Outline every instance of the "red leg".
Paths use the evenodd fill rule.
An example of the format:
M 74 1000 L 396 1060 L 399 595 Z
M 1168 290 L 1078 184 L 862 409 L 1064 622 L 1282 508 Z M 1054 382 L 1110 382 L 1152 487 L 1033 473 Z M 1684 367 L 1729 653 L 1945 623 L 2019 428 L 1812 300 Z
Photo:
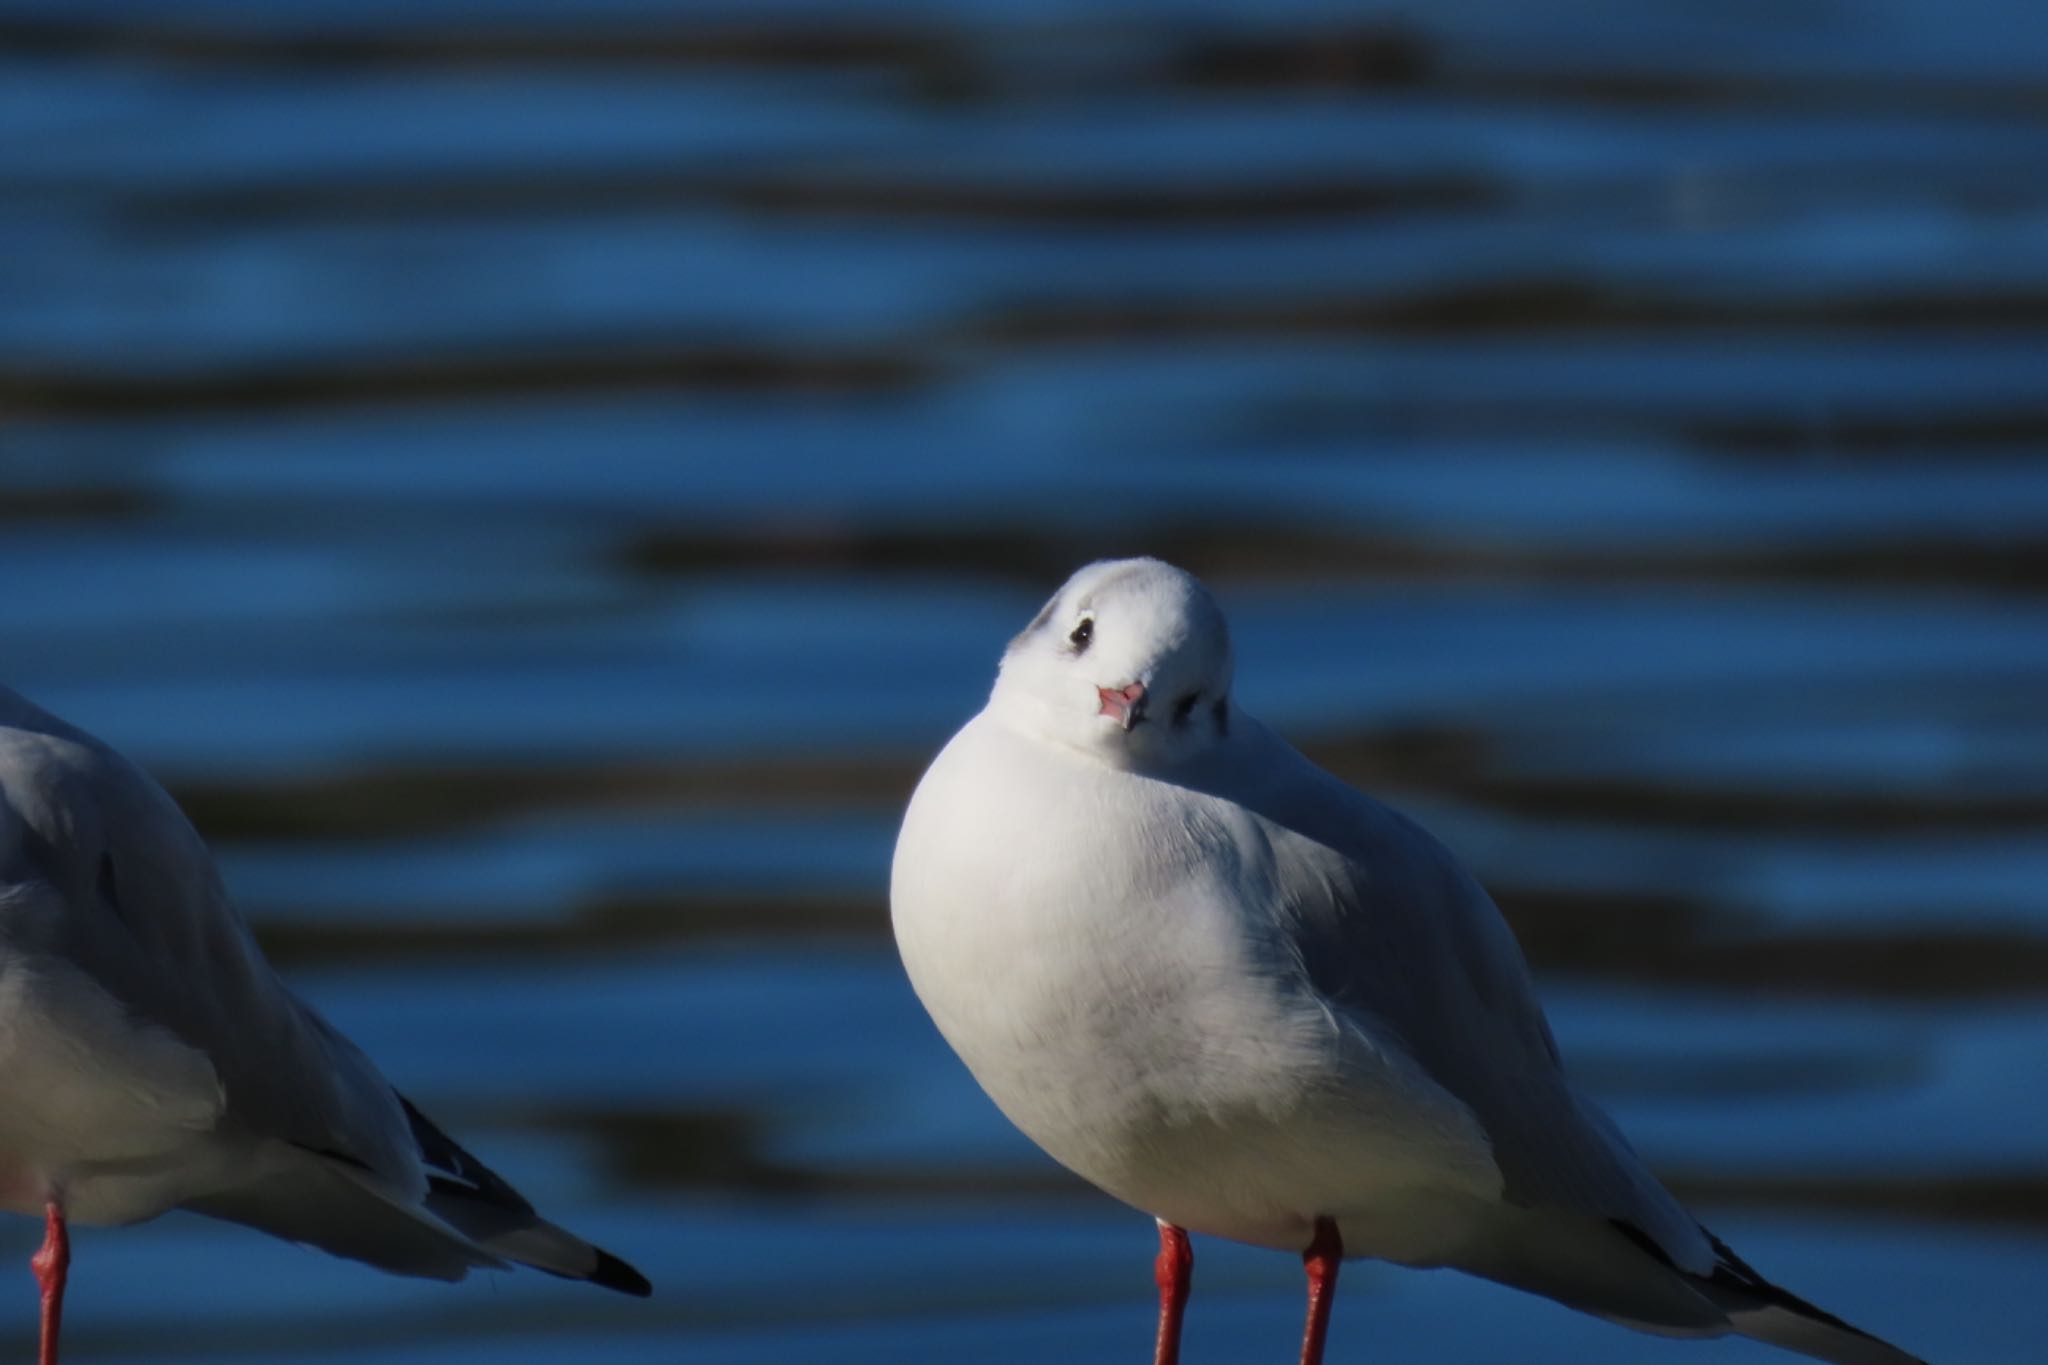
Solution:
M 46 1203 L 46 1234 L 44 1244 L 30 1261 L 41 1288 L 41 1340 L 38 1360 L 40 1365 L 57 1365 L 63 1297 L 70 1259 L 69 1239 L 62 1206 L 55 1198 Z
M 1337 1277 L 1343 1254 L 1342 1241 L 1334 1220 L 1321 1216 L 1316 1220 L 1314 1236 L 1303 1257 L 1308 1279 L 1308 1311 L 1301 1356 L 1301 1365 L 1321 1365 L 1323 1357 Z
M 1190 1290 L 1193 1257 L 1188 1237 L 1183 1229 L 1159 1220 L 1160 1249 L 1155 1264 L 1155 1277 L 1160 1293 L 1160 1311 L 1154 1365 L 1178 1365 L 1183 1316 Z

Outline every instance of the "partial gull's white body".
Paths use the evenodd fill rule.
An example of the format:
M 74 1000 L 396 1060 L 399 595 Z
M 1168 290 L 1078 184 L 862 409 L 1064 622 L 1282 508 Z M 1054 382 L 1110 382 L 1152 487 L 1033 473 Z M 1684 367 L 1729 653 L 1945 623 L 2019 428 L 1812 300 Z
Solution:
M 1115 1196 L 1177 1227 L 1297 1252 L 1309 1245 L 1318 1218 L 1334 1219 L 1347 1254 L 1465 1269 L 1647 1330 L 1686 1335 L 1739 1331 L 1851 1365 L 1899 1365 L 1912 1359 L 1764 1284 L 1663 1190 L 1611 1123 L 1568 1084 L 1517 946 L 1485 892 L 1444 847 L 1413 822 L 1326 774 L 1229 701 L 1230 659 L 1222 619 L 1197 583 L 1158 561 L 1124 561 L 1083 569 L 1011 647 L 992 699 L 933 762 L 909 806 L 896 850 L 891 900 L 898 944 L 913 985 L 941 1031 L 1005 1114 L 1060 1162 Z M 1143 726 L 1114 717 L 1133 678 L 1145 695 L 1182 700 Z
M 521 1197 L 411 1107 L 356 1048 L 289 992 L 269 966 L 229 902 L 205 847 L 171 799 L 147 775 L 98 741 L 0 687 L 0 1209 L 40 1217 L 53 1199 L 71 1222 L 128 1224 L 182 1205 L 400 1273 L 458 1280 L 471 1268 L 520 1262 L 638 1294 L 646 1285 L 629 1267 L 537 1216 Z

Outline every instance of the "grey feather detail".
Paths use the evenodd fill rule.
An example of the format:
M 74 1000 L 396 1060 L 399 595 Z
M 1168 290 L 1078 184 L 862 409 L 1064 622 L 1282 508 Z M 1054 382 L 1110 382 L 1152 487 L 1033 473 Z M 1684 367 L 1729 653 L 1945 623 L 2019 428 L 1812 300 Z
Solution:
M 1728 1317 L 1691 1278 L 1675 1271 L 1661 1254 L 1646 1255 L 1636 1233 L 1625 1234 L 1613 1224 L 1588 1218 L 1503 1207 L 1477 1225 L 1477 1234 L 1455 1264 L 1460 1270 L 1658 1335 L 1689 1337 L 1719 1336 L 1731 1330 Z
M 638 1297 L 646 1297 L 652 1290 L 645 1278 L 623 1261 L 530 1212 L 523 1215 L 436 1188 L 427 1198 L 427 1209 L 462 1231 L 471 1241 L 496 1257 L 564 1278 L 587 1281 Z
M 1291 779 L 1271 793 L 1228 793 L 1281 829 L 1274 847 L 1305 964 L 1323 964 L 1312 984 L 1328 998 L 1391 1031 L 1435 1081 L 1471 1109 L 1485 1131 L 1503 1178 L 1505 1203 L 1455 1266 L 1644 1330 L 1683 1337 L 1740 1333 L 1841 1365 L 1918 1365 L 1922 1362 L 1772 1285 L 1704 1229 L 1650 1173 L 1611 1119 L 1569 1086 L 1518 946 L 1483 889 L 1443 846 L 1409 819 L 1330 778 L 1268 733 L 1267 742 L 1291 761 L 1266 765 Z M 1333 979 L 1332 970 L 1370 972 L 1370 979 Z
M 446 1134 L 405 1097 L 399 1096 L 429 1175 L 425 1209 L 492 1255 L 558 1276 L 587 1281 L 641 1298 L 652 1292 L 648 1281 L 628 1264 L 546 1220 L 512 1186 Z
M 1923 1360 L 1854 1328 L 1811 1317 L 1792 1309 L 1773 1304 L 1732 1308 L 1728 1312 L 1736 1333 L 1837 1365 L 1927 1365 Z
M 1718 1261 L 1712 1276 L 1695 1281 L 1701 1293 L 1724 1308 L 1737 1333 L 1839 1365 L 1927 1365 L 1921 1360 L 1861 1330 L 1764 1279 L 1724 1243 L 1708 1233 Z
M 1413 821 L 1323 772 L 1248 716 L 1244 740 L 1263 751 L 1239 769 L 1274 775 L 1264 791 L 1234 784 L 1218 791 L 1267 822 L 1275 876 L 1287 903 L 1276 907 L 1298 949 L 1303 971 L 1318 994 L 1396 1039 L 1434 1081 L 1472 1111 L 1490 1142 L 1509 1205 L 1585 1220 L 1597 1241 L 1611 1236 L 1606 1220 L 1623 1220 L 1646 1232 L 1682 1271 L 1705 1274 L 1714 1266 L 1711 1250 L 1693 1218 L 1652 1176 L 1611 1121 L 1570 1087 L 1518 944 L 1481 886 L 1446 847 Z
M 407 1196 L 364 1168 L 322 1156 L 293 1151 L 252 1180 L 187 1202 L 184 1207 L 399 1274 L 451 1281 L 463 1279 L 472 1268 L 508 1269 L 506 1262 L 409 1200 Z

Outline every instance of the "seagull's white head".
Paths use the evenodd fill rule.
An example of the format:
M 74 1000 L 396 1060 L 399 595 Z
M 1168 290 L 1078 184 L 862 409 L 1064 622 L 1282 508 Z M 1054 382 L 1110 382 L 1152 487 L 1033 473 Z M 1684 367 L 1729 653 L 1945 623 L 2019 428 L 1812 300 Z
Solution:
M 1013 723 L 1045 738 L 1090 752 L 1118 766 L 1152 765 L 1195 754 L 1228 736 L 1231 719 L 1232 654 L 1226 620 L 1205 587 L 1190 574 L 1154 558 L 1094 562 L 1075 573 L 1006 650 L 990 705 Z

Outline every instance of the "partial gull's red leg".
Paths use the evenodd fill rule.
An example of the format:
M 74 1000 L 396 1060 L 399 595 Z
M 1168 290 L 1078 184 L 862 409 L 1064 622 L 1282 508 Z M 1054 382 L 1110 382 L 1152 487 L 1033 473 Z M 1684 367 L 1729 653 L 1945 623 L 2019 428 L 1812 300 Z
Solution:
M 61 1203 L 53 1198 L 46 1203 L 46 1235 L 43 1245 L 30 1261 L 41 1288 L 41 1336 L 38 1360 L 39 1365 L 57 1365 L 63 1297 L 70 1259 L 68 1232 Z
M 1314 1237 L 1303 1255 L 1308 1281 L 1308 1311 L 1301 1356 L 1301 1365 L 1321 1365 L 1324 1351 L 1337 1277 L 1343 1254 L 1342 1242 L 1334 1219 L 1321 1217 L 1316 1220 Z
M 1193 1257 L 1187 1233 L 1180 1228 L 1159 1219 L 1160 1248 L 1155 1264 L 1155 1277 L 1160 1293 L 1160 1309 L 1154 1365 L 1178 1365 L 1183 1316 L 1190 1290 Z

